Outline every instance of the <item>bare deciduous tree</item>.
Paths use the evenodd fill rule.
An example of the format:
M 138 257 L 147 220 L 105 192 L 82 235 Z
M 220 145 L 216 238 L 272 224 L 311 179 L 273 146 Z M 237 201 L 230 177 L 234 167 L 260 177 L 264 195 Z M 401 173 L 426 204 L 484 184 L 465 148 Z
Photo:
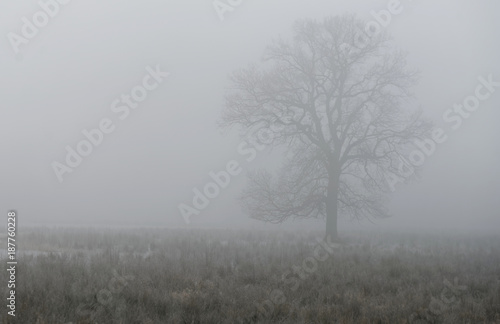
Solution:
M 387 177 L 402 176 L 401 157 L 413 147 L 412 141 L 428 137 L 432 125 L 423 119 L 419 110 L 409 108 L 410 88 L 416 81 L 416 73 L 407 69 L 405 55 L 390 48 L 390 38 L 384 32 L 365 38 L 361 46 L 358 38 L 365 22 L 352 15 L 328 18 L 321 22 L 306 20 L 299 21 L 294 25 L 292 41 L 276 40 L 267 49 L 260 67 L 253 66 L 236 72 L 231 76 L 232 86 L 226 97 L 226 105 L 221 122 L 222 127 L 239 126 L 245 132 L 267 134 L 266 141 L 273 147 L 284 147 L 286 161 L 275 180 L 269 172 L 261 171 L 249 175 L 250 182 L 242 197 L 244 206 L 253 218 L 276 223 L 292 218 L 326 218 L 326 234 L 337 239 L 337 218 L 339 213 L 356 219 L 387 216 L 384 199 L 389 191 Z

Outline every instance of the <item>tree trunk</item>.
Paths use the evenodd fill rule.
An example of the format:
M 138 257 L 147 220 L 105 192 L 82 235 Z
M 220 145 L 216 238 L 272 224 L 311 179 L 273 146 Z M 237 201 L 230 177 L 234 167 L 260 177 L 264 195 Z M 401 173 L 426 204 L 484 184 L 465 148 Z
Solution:
M 339 181 L 339 176 L 331 175 L 329 178 L 327 193 L 326 212 L 326 228 L 325 239 L 329 237 L 331 241 L 337 241 L 338 239 L 337 221 L 338 217 L 338 203 Z

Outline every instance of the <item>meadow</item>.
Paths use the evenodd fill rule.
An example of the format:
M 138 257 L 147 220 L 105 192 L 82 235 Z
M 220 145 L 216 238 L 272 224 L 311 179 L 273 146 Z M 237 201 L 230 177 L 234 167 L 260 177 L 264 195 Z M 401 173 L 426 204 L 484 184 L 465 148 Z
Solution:
M 6 306 L 0 314 L 0 323 L 66 324 L 103 323 L 334 323 L 500 323 L 500 237 L 478 235 L 369 233 L 355 232 L 342 233 L 340 244 L 320 243 L 323 233 L 311 231 L 189 230 L 183 229 L 126 229 L 28 228 L 19 230 L 16 293 L 17 302 L 15 319 L 8 315 Z M 0 271 L 0 278 L 6 299 L 8 271 Z

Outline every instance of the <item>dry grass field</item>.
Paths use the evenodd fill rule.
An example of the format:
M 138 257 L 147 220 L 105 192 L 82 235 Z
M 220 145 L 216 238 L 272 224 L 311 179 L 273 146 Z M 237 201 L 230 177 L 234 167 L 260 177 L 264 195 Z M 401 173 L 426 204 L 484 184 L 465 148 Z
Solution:
M 0 316 L 1 323 L 80 323 L 362 323 L 500 323 L 500 238 L 485 236 L 464 236 L 343 233 L 341 244 L 319 243 L 321 232 L 280 232 L 270 231 L 141 229 L 136 230 L 54 229 L 31 228 L 20 230 L 18 259 L 16 320 L 12 320 L 5 309 Z M 8 271 L 1 271 L 0 282 L 8 282 Z

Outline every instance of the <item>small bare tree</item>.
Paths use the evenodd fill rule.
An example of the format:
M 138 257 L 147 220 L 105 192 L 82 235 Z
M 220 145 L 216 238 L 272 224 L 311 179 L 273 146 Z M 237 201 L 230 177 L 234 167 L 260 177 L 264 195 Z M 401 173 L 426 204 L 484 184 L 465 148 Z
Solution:
M 364 22 L 352 15 L 327 18 L 321 22 L 306 20 L 295 22 L 292 41 L 276 40 L 267 49 L 260 68 L 253 66 L 236 72 L 231 76 L 232 86 L 226 97 L 226 105 L 221 122 L 221 127 L 240 126 L 244 134 L 253 133 L 267 134 L 265 141 L 273 147 L 285 147 L 285 162 L 276 179 L 266 171 L 249 174 L 249 185 L 242 197 L 243 204 L 252 218 L 278 223 L 290 218 L 326 218 L 326 234 L 337 240 L 337 220 L 339 212 L 355 219 L 387 216 L 384 200 L 389 189 L 387 179 L 391 176 L 402 176 L 400 157 L 411 149 L 413 141 L 428 136 L 432 125 L 423 119 L 419 110 L 408 108 L 409 90 L 416 80 L 416 72 L 407 71 L 405 57 L 400 51 L 390 51 L 390 39 L 385 32 L 366 37 L 360 47 L 360 30 L 364 30 Z

